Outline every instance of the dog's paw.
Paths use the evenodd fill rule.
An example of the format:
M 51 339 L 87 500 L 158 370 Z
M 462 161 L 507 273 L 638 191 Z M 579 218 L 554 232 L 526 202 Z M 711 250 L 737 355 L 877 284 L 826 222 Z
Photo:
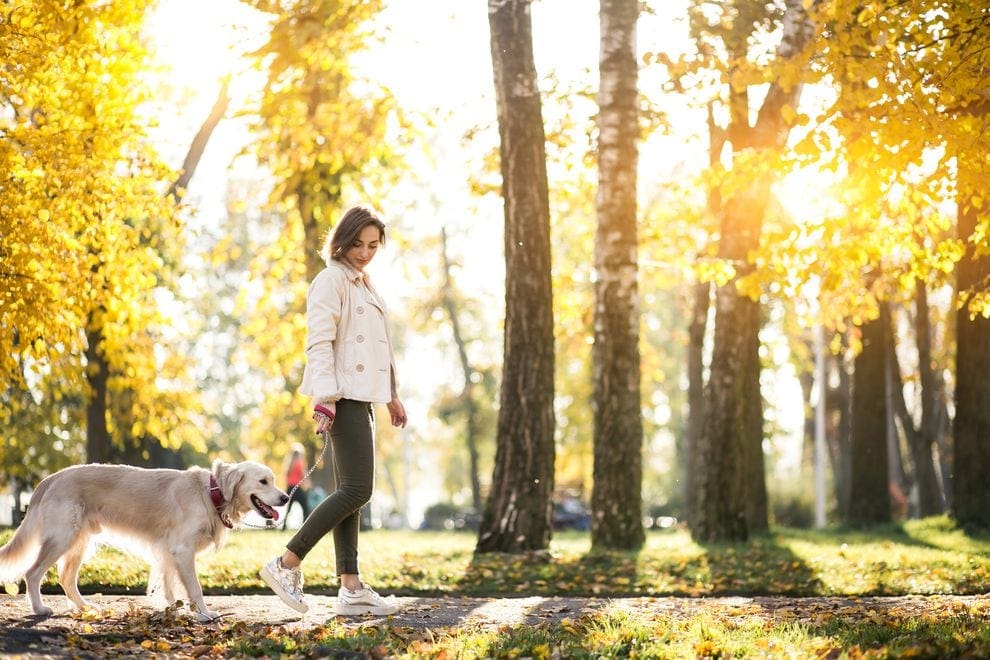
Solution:
M 34 614 L 38 616 L 51 616 L 53 613 L 53 609 L 47 606 L 41 605 L 33 607 Z

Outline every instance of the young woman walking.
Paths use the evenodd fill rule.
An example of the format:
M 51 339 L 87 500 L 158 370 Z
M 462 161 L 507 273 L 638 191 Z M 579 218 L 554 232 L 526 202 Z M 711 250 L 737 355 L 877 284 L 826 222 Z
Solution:
M 370 500 L 374 483 L 374 403 L 385 403 L 393 426 L 404 427 L 407 421 L 406 411 L 398 396 L 394 356 L 388 328 L 385 304 L 364 271 L 385 241 L 385 225 L 372 208 L 359 205 L 346 211 L 328 238 L 322 252 L 328 266 L 313 279 L 308 290 L 306 364 L 300 392 L 312 397 L 317 434 L 329 433 L 337 489 L 316 507 L 286 546 L 285 552 L 264 565 L 259 575 L 285 603 L 301 613 L 309 610 L 303 595 L 302 561 L 319 540 L 332 531 L 338 574 L 341 582 L 336 605 L 337 614 L 394 614 L 398 608 L 359 580 L 358 543 L 360 508 Z

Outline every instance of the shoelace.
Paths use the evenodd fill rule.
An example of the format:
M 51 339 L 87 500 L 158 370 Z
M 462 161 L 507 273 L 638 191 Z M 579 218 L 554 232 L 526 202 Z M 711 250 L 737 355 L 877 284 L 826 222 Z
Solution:
M 303 586 L 303 576 L 301 570 L 297 569 L 290 570 L 290 579 L 294 590 L 301 593 Z

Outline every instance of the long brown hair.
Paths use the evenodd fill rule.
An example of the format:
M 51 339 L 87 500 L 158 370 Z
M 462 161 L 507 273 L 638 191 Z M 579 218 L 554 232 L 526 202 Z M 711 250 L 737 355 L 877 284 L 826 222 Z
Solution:
M 328 235 L 321 254 L 328 265 L 331 259 L 342 260 L 346 251 L 354 242 L 366 226 L 373 225 L 378 228 L 380 235 L 380 243 L 383 247 L 385 243 L 385 224 L 374 209 L 366 205 L 357 205 L 347 210 L 343 215 L 331 234 Z

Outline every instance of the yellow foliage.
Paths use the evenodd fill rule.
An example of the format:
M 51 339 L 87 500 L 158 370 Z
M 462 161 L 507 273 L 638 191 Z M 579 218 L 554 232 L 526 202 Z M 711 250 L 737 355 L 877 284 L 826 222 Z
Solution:
M 18 75 L 0 78 L 0 97 L 5 100 L 0 119 L 0 170 L 14 173 L 8 184 L 0 188 L 0 233 L 4 238 L 0 262 L 0 368 L 3 380 L 21 390 L 32 389 L 32 404 L 17 396 L 0 398 L 0 409 L 24 417 L 41 396 L 45 408 L 66 397 L 65 387 L 77 388 L 86 363 L 85 329 L 101 333 L 100 349 L 111 369 L 110 387 L 133 390 L 141 417 L 165 417 L 156 383 L 172 374 L 162 368 L 149 332 L 160 320 L 152 294 L 164 278 L 162 251 L 182 249 L 176 236 L 175 207 L 162 193 L 172 175 L 150 147 L 137 109 L 150 95 L 139 74 L 149 65 L 140 40 L 146 2 L 75 3 L 71 7 L 50 0 L 16 1 L 4 9 L 11 21 L 0 21 L 0 60 Z M 159 428 L 160 438 L 167 441 L 170 430 Z M 38 374 L 29 380 L 25 376 L 28 370 Z M 2 455 L 3 463 L 17 456 Z

